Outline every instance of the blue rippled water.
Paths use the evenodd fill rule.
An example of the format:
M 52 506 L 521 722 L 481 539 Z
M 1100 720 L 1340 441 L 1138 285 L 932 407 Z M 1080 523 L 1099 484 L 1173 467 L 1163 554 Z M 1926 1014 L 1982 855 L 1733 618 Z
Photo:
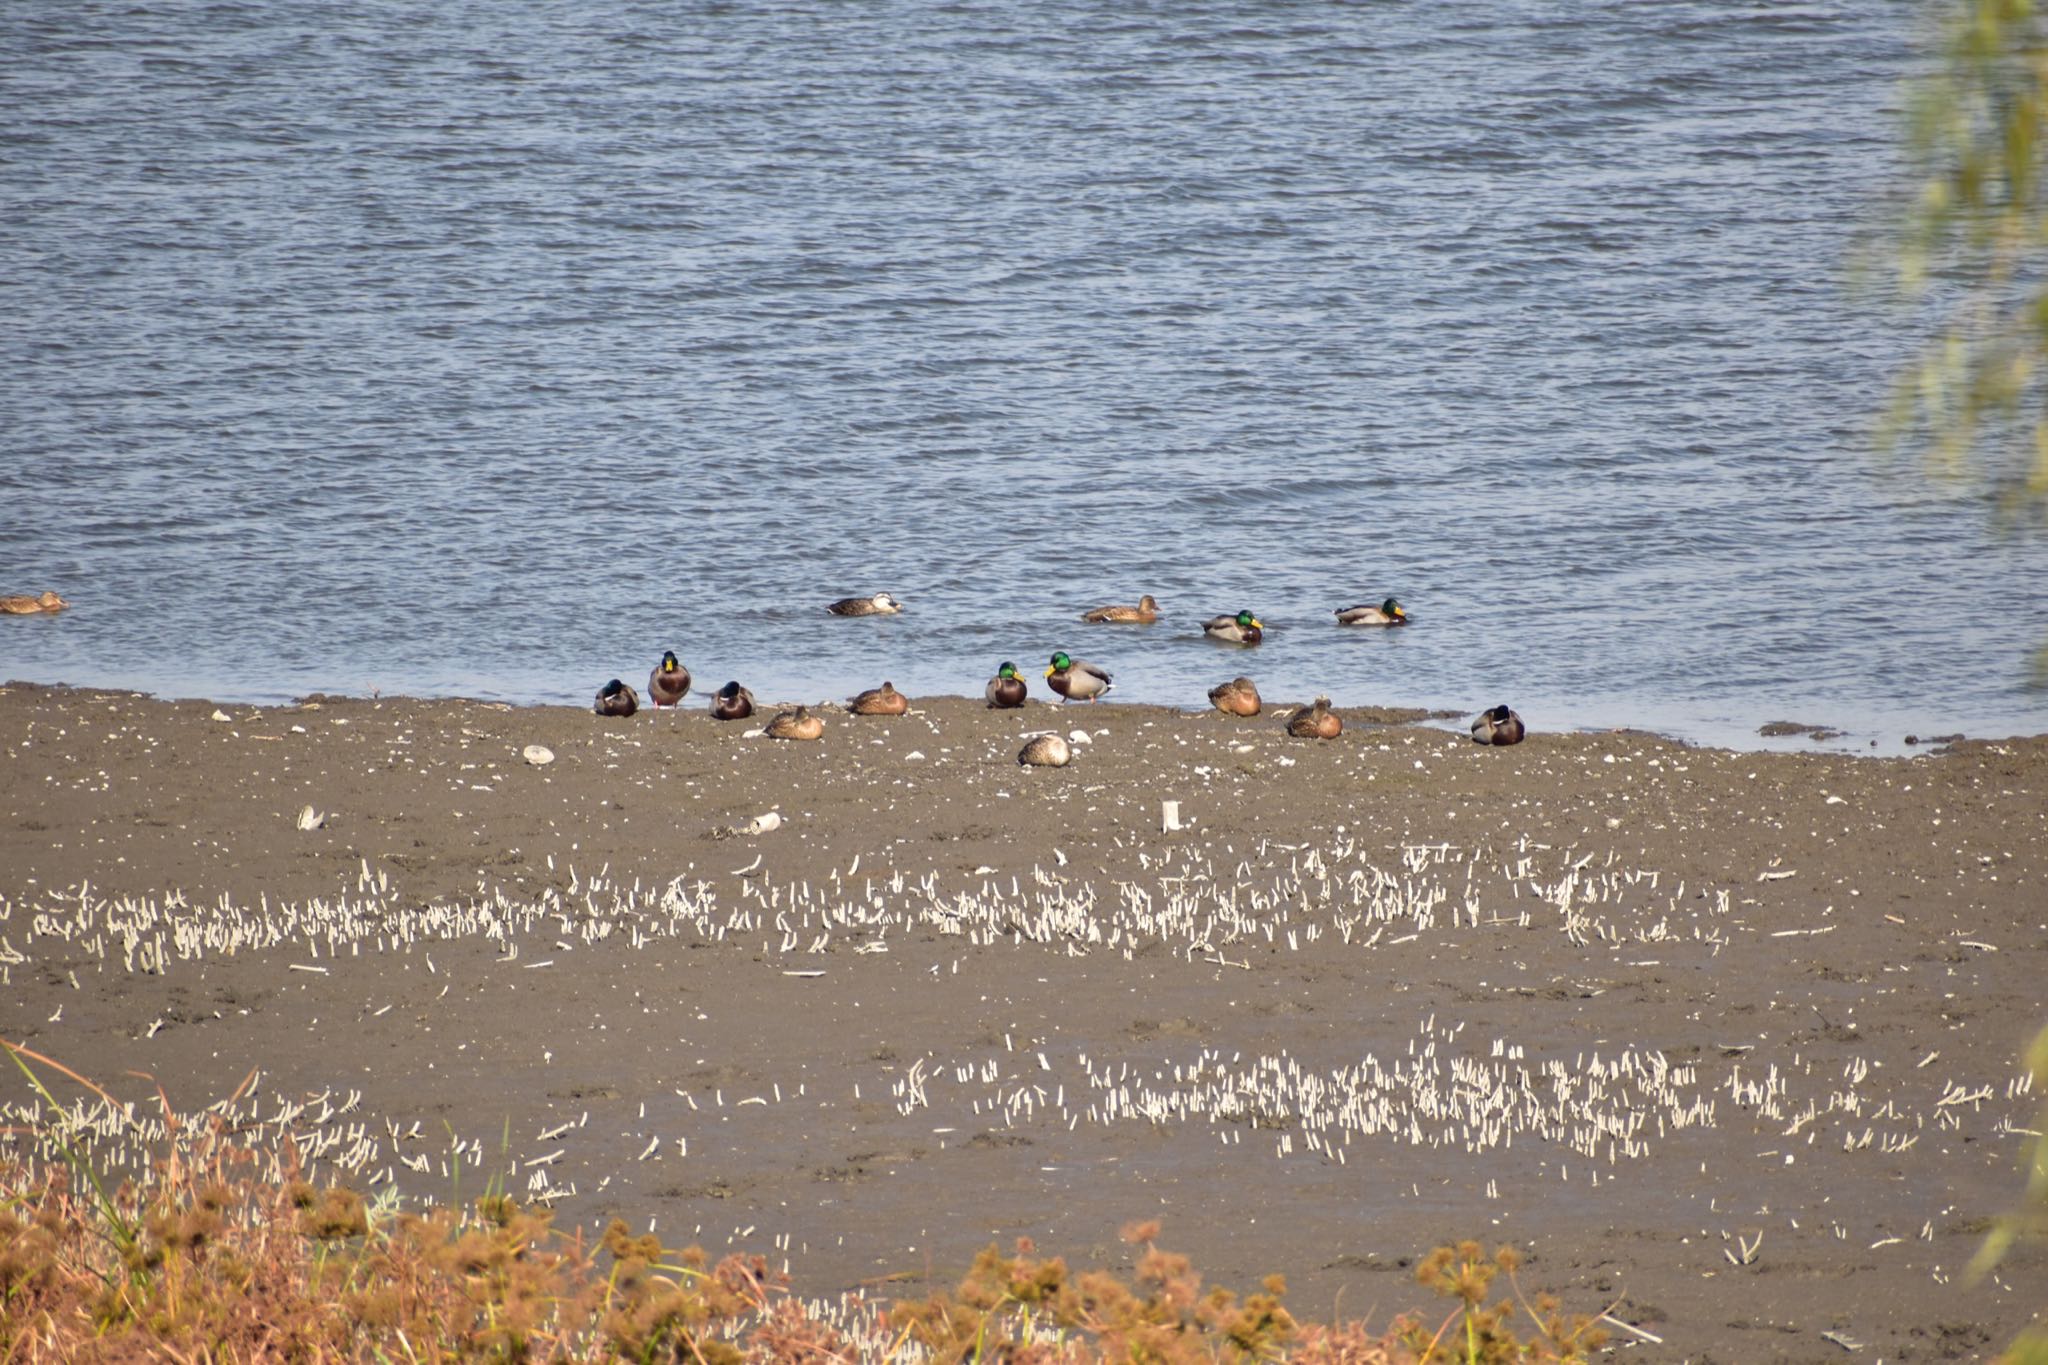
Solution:
M 1273 695 L 1470 709 L 1510 699 L 1537 725 L 1630 724 L 1746 742 L 1765 719 L 1828 720 L 1889 745 L 1903 732 L 2048 730 L 2048 699 L 2023 687 L 2048 591 L 2044 546 L 1992 536 L 1979 502 L 1873 466 L 1860 436 L 1910 338 L 1843 294 L 1845 249 L 1891 174 L 1916 10 L 1904 3 L 1314 4 L 573 4 L 451 1 L 326 7 L 257 3 L 0 7 L 0 307 L 0 592 L 58 587 L 75 605 L 59 618 L 0 621 L 0 675 L 242 699 L 377 690 L 576 702 L 675 647 L 707 688 L 735 676 L 774 696 L 834 698 L 889 677 L 908 692 L 975 693 L 1003 657 L 1037 669 L 1059 647 L 1110 666 L 1121 698 L 1188 703 L 1241 670 Z M 1402 633 L 1338 631 L 1331 609 L 1395 592 L 1418 618 Z M 1143 631 L 1081 628 L 1081 609 L 1152 591 L 1170 619 Z M 1209 645 L 1195 622 L 1243 605 L 1274 627 L 1255 655 Z M 885 589 L 910 603 L 900 619 L 839 621 L 823 602 Z

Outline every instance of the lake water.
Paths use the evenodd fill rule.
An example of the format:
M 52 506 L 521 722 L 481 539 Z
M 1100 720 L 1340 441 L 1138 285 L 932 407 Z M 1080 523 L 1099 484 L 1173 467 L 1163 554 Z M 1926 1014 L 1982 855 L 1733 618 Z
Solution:
M 1633 724 L 1742 744 L 1768 719 L 1832 722 L 1890 749 L 1905 732 L 2048 730 L 2048 697 L 2023 687 L 2048 600 L 2048 544 L 1994 537 L 1980 502 L 1873 465 L 1860 439 L 1910 338 L 1843 290 L 1845 250 L 1891 174 L 1917 7 L 1905 3 L 1315 4 L 578 4 L 440 0 L 333 7 L 258 3 L 0 7 L 0 579 L 0 592 L 57 588 L 75 604 L 62 617 L 0 620 L 0 676 L 248 700 L 368 690 L 578 703 L 676 648 L 706 691 L 732 676 L 776 697 L 839 698 L 889 677 L 908 693 L 975 693 L 1005 657 L 1037 676 L 1059 647 L 1112 669 L 1119 699 L 1189 703 L 1242 670 L 1273 696 L 1457 708 L 1513 702 L 1536 727 Z M 1338 630 L 1332 609 L 1396 593 L 1417 619 L 1402 632 Z M 1081 627 L 1082 609 L 1150 591 L 1169 615 L 1150 629 Z M 1272 628 L 1250 654 L 1202 640 L 1199 619 L 1248 606 Z M 898 619 L 838 620 L 824 602 L 886 589 L 909 603 Z

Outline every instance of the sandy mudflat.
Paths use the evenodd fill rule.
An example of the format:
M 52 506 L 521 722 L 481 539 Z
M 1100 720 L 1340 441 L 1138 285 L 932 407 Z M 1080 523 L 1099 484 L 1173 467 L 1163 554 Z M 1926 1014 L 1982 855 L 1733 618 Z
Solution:
M 1633 733 L 1546 735 L 1497 751 L 1429 726 L 1374 724 L 1357 711 L 1334 743 L 1289 740 L 1277 722 L 1114 705 L 1000 712 L 945 698 L 888 721 L 830 713 L 821 743 L 775 743 L 698 710 L 604 722 L 582 711 L 384 698 L 265 710 L 12 684 L 0 694 L 0 1030 L 144 1100 L 143 1070 L 194 1111 L 262 1072 L 236 1121 L 295 1132 L 332 1173 L 442 1197 L 494 1167 L 573 1223 L 620 1215 L 670 1236 L 786 1256 L 800 1292 L 821 1295 L 866 1282 L 905 1292 L 1022 1233 L 1077 1262 L 1120 1264 L 1119 1224 L 1153 1215 L 1211 1278 L 1239 1287 L 1281 1270 L 1300 1313 L 1387 1314 L 1422 1302 L 1405 1268 L 1434 1242 L 1469 1235 L 1528 1248 L 1526 1281 L 1662 1337 L 1622 1347 L 1639 1359 L 1737 1362 L 1976 1359 L 2048 1301 L 2048 1254 L 2022 1252 L 1995 1283 L 1961 1282 L 1987 1216 L 2008 1206 L 2039 1097 L 2015 1092 L 2020 1048 L 2048 1016 L 2048 739 L 1972 742 L 1906 759 L 1723 753 Z M 1088 731 L 1067 770 L 1018 768 L 1025 733 Z M 769 810 L 780 830 L 718 837 Z M 1183 829 L 1162 831 L 1161 801 L 1178 800 Z

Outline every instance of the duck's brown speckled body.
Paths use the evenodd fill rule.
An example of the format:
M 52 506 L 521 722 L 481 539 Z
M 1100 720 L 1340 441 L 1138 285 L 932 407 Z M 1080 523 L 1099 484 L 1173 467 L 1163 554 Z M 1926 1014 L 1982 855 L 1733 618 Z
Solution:
M 894 689 L 892 681 L 885 680 L 880 688 L 866 690 L 854 697 L 849 704 L 850 712 L 857 715 L 884 716 L 895 716 L 904 714 L 909 708 L 908 697 Z
M 1152 624 L 1158 620 L 1157 602 L 1150 594 L 1141 596 L 1137 605 L 1108 605 L 1084 613 L 1081 620 L 1090 623 Z
M 1255 682 L 1247 677 L 1240 677 L 1210 689 L 1208 696 L 1215 709 L 1231 715 L 1252 718 L 1260 713 L 1262 703 Z
M 736 681 L 728 681 L 712 698 L 710 709 L 714 719 L 730 721 L 750 718 L 755 712 L 755 700 L 751 692 Z
M 824 726 L 821 718 L 810 713 L 807 707 L 799 706 L 793 710 L 780 713 L 767 723 L 765 733 L 770 737 L 792 740 L 818 740 L 822 735 Z
M 1286 723 L 1289 735 L 1303 738 L 1334 739 L 1342 732 L 1342 720 L 1332 711 L 1328 697 L 1318 696 L 1312 706 L 1300 708 Z
M 1525 727 L 1520 716 L 1503 703 L 1480 714 L 1470 725 L 1472 736 L 1476 743 L 1495 746 L 1506 746 L 1520 743 L 1525 736 Z

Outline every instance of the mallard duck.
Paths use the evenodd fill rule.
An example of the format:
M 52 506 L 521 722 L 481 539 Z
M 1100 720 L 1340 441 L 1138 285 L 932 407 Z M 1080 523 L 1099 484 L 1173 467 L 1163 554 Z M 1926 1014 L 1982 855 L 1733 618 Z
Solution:
M 1480 714 L 1471 724 L 1471 733 L 1475 742 L 1486 745 L 1505 746 L 1518 743 L 1525 737 L 1525 728 L 1522 719 L 1506 705 L 1502 704 Z
M 1342 721 L 1331 709 L 1327 696 L 1318 696 L 1312 706 L 1300 708 L 1287 721 L 1286 728 L 1290 735 L 1303 738 L 1333 739 L 1341 733 Z
M 886 680 L 880 688 L 863 691 L 849 702 L 849 710 L 852 714 L 893 716 L 904 714 L 909 708 L 909 700 L 905 695 L 895 690 L 891 681 Z
M 827 610 L 833 614 L 844 616 L 860 616 L 896 614 L 903 610 L 902 604 L 886 592 L 867 597 L 852 597 L 840 599 L 828 605 Z
M 65 609 L 69 604 L 55 592 L 47 591 L 35 595 L 25 594 L 0 597 L 0 613 L 22 615 L 55 612 Z
M 815 740 L 821 738 L 824 727 L 822 719 L 811 714 L 806 706 L 799 706 L 792 711 L 786 711 L 778 714 L 765 726 L 765 733 L 770 737 L 792 740 Z
M 746 719 L 754 714 L 755 702 L 752 693 L 735 681 L 730 681 L 714 694 L 710 707 L 712 718 L 720 720 L 735 720 Z
M 1027 697 L 1026 683 L 1018 674 L 1017 667 L 1013 662 L 1005 661 L 1000 665 L 997 675 L 988 682 L 984 693 L 991 708 L 1014 708 L 1023 706 Z
M 1262 641 L 1264 626 L 1251 611 L 1243 610 L 1232 616 L 1217 616 L 1205 622 L 1203 628 L 1207 637 L 1219 641 L 1247 646 L 1256 646 Z
M 1045 675 L 1054 691 L 1069 701 L 1082 700 L 1093 701 L 1110 691 L 1113 685 L 1111 675 L 1097 666 L 1084 662 L 1072 660 L 1063 650 L 1053 655 Z
M 1410 618 L 1406 610 L 1395 598 L 1390 596 L 1377 606 L 1366 604 L 1337 609 L 1335 614 L 1340 625 L 1389 626 L 1401 626 L 1409 623 Z
M 639 697 L 635 690 L 617 678 L 611 680 L 597 693 L 594 703 L 594 713 L 601 716 L 630 717 L 639 709 Z
M 1026 766 L 1065 766 L 1071 761 L 1072 751 L 1069 741 L 1056 734 L 1044 734 L 1031 739 L 1019 753 L 1019 764 Z
M 673 651 L 666 651 L 649 678 L 649 699 L 656 708 L 676 706 L 689 693 L 691 685 L 691 674 L 680 663 Z
M 1245 717 L 1257 716 L 1261 709 L 1261 700 L 1254 681 L 1247 677 L 1239 677 L 1210 689 L 1207 696 L 1216 709 L 1227 714 Z
M 1086 612 L 1081 619 L 1089 623 L 1120 623 L 1151 624 L 1156 622 L 1158 616 L 1156 600 L 1150 595 L 1142 595 L 1136 606 L 1120 605 L 1105 606 Z

